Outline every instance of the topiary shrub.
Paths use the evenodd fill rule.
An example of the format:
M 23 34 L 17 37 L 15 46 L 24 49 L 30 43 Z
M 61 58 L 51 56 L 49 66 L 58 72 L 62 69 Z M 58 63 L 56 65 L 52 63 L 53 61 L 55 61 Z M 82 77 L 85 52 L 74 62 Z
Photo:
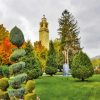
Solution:
M 24 36 L 22 32 L 19 28 L 15 26 L 11 31 L 10 33 L 10 37 L 9 38 L 12 44 L 17 46 L 18 48 L 22 46 L 24 42 Z
M 4 78 L 0 79 L 0 89 L 4 91 L 6 91 L 9 86 L 8 79 L 9 78 Z
M 32 80 L 28 80 L 25 87 L 26 89 L 26 93 L 32 93 L 32 92 L 35 88 L 35 82 Z
M 19 62 L 21 57 L 23 57 L 26 53 L 24 49 L 20 49 L 21 45 L 22 46 L 24 42 L 24 36 L 22 32 L 19 28 L 15 27 L 11 30 L 10 35 L 10 40 L 12 44 L 17 46 L 18 48 L 11 54 L 10 59 L 12 62 L 16 62 L 14 63 L 10 66 L 11 73 L 10 71 L 11 76 L 9 82 L 11 88 L 7 89 L 10 99 L 15 98 L 17 98 L 19 100 L 19 99 L 23 99 L 24 93 L 25 93 L 25 89 L 23 85 L 21 84 L 24 83 L 27 79 L 27 74 L 23 73 L 24 74 L 20 74 L 23 72 L 21 71 L 25 66 L 25 62 Z
M 0 88 L 0 100 L 10 100 L 10 99 L 7 92 L 6 91 L 2 91 Z
M 20 74 L 14 77 L 9 80 L 9 84 L 12 88 L 16 89 L 21 87 L 21 83 L 22 83 L 27 80 L 27 74 L 23 73 L 24 74 Z
M 23 96 L 25 92 L 25 88 L 20 88 L 18 89 L 8 89 L 9 98 L 10 97 L 14 97 L 15 96 L 17 98 L 23 98 Z
M 51 75 L 51 76 L 55 74 L 56 74 L 57 70 L 57 68 L 53 67 L 46 67 L 45 71 L 47 75 L 48 74 Z
M 15 50 L 10 56 L 10 61 L 15 62 L 16 60 L 17 62 L 19 58 L 24 56 L 26 53 L 24 49 L 15 49 Z
M 24 100 L 37 100 L 37 95 L 33 93 L 29 93 L 24 96 Z
M 73 58 L 71 70 L 72 76 L 75 78 L 77 78 L 83 81 L 93 75 L 94 71 L 92 64 L 89 58 L 85 53 L 81 52 L 80 52 L 73 57 Z
M 21 62 L 23 61 L 19 62 L 11 65 L 10 66 L 9 70 L 10 68 L 10 74 L 17 74 L 21 72 L 21 71 L 25 66 L 25 62 Z

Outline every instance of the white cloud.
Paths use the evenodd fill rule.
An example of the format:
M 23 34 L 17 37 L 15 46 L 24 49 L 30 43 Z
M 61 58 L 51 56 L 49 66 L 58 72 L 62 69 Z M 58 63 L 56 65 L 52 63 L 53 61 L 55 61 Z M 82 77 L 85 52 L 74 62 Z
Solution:
M 84 51 L 87 52 L 90 57 L 92 57 L 96 55 L 99 55 L 100 47 L 99 45 L 100 41 L 100 30 L 99 26 L 100 20 L 100 15 L 99 11 L 100 7 L 100 0 L 0 0 L 0 24 L 4 24 L 5 27 L 10 31 L 15 25 L 19 27 L 23 32 L 25 36 L 26 39 L 31 39 L 32 42 L 39 40 L 38 37 L 39 23 L 41 20 L 42 15 L 45 14 L 47 19 L 49 23 L 50 39 L 54 39 L 54 38 L 58 37 L 57 28 L 58 30 L 58 18 L 62 17 L 61 16 L 61 14 L 64 9 L 68 9 L 75 17 L 78 22 L 78 26 L 80 27 L 80 32 L 79 36 L 81 36 L 81 44 L 83 48 L 84 46 Z

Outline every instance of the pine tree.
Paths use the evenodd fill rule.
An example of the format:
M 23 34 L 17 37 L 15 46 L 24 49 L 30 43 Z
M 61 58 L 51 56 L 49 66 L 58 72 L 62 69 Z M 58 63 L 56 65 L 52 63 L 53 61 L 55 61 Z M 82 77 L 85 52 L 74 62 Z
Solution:
M 51 75 L 51 76 L 57 72 L 57 68 L 56 59 L 56 52 L 54 48 L 53 42 L 51 40 L 49 44 L 49 49 L 47 59 L 46 66 L 47 66 L 45 71 L 46 73 Z
M 77 25 L 77 21 L 75 21 L 75 20 L 71 13 L 66 10 L 64 10 L 62 14 L 61 18 L 59 18 L 59 27 L 58 32 L 60 36 L 61 42 L 61 48 L 62 50 L 70 48 L 73 54 L 74 53 L 75 53 L 79 51 L 80 49 L 80 44 L 78 36 L 79 32 L 79 29 Z

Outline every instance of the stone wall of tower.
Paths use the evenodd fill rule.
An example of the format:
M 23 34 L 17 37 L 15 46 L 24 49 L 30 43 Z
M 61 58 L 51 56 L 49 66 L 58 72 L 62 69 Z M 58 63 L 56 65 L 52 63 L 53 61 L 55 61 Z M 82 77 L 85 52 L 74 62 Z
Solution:
M 40 23 L 39 36 L 39 41 L 41 41 L 42 46 L 43 46 L 48 49 L 49 49 L 49 36 L 48 23 L 44 15 Z

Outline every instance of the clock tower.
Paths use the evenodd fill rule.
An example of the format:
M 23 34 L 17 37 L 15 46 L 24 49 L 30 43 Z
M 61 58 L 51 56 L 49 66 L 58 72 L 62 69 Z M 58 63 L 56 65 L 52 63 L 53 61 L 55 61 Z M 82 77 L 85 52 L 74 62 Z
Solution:
M 47 49 L 49 49 L 49 32 L 47 19 L 46 19 L 44 14 L 42 19 L 41 19 L 39 31 L 39 41 L 41 41 L 42 46 L 43 46 Z

